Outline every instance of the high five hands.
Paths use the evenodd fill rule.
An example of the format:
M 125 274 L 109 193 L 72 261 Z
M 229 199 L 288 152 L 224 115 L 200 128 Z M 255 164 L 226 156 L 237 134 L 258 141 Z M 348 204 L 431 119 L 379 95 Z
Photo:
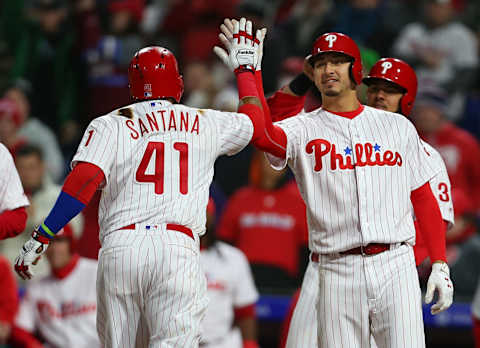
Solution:
M 253 35 L 253 26 L 251 21 L 241 17 L 240 21 L 233 19 L 225 19 L 223 24 L 221 24 L 219 37 L 225 49 L 217 46 L 212 49 L 215 53 L 231 71 L 236 73 L 241 71 L 248 70 L 254 71 L 261 70 L 261 62 L 263 54 L 263 44 L 266 33 L 266 28 L 256 30 L 255 37 Z

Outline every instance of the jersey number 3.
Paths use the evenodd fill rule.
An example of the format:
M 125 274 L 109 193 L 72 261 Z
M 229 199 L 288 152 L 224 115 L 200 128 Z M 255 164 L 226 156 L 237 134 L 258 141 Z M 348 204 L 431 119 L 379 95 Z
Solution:
M 153 183 L 154 185 L 156 194 L 163 194 L 164 190 L 164 164 L 165 144 L 162 142 L 149 142 L 136 173 L 136 179 L 138 182 Z M 179 173 L 180 178 L 179 189 L 180 193 L 184 195 L 188 193 L 188 144 L 183 142 L 175 142 L 173 145 L 174 150 L 179 151 Z M 154 167 L 154 174 L 146 174 L 147 167 L 155 152 Z

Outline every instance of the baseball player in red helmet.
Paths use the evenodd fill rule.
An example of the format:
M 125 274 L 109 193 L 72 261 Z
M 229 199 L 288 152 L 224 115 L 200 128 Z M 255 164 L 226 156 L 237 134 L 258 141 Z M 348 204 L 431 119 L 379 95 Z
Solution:
M 412 202 L 417 220 L 428 240 L 438 237 L 437 231 L 443 229 L 443 219 L 428 181 L 441 170 L 427 160 L 428 156 L 413 125 L 404 116 L 360 104 L 356 95 L 356 87 L 362 80 L 360 51 L 354 41 L 342 33 L 326 33 L 315 41 L 309 61 L 313 69 L 313 79 L 322 96 L 322 108 L 271 124 L 266 100 L 262 100 L 265 112 L 265 127 L 269 143 L 260 143 L 275 168 L 282 168 L 288 164 L 294 173 L 301 193 L 307 206 L 311 259 L 319 266 L 318 296 L 315 302 L 317 311 L 317 342 L 319 347 L 350 347 L 369 346 L 372 337 L 379 347 L 425 347 L 420 290 L 412 246 L 415 240 L 415 231 L 411 210 Z M 445 263 L 438 264 L 442 267 L 433 269 L 430 279 L 433 289 L 439 290 L 440 297 L 433 310 L 443 310 L 451 304 L 453 289 Z M 432 261 L 445 261 L 445 237 L 438 249 L 432 251 Z M 224 45 L 232 37 L 227 20 L 222 27 Z M 257 73 L 257 87 L 261 90 L 261 74 Z
M 97 189 L 102 190 L 99 208 L 99 221 L 101 246 L 97 276 L 97 329 L 103 347 L 132 347 L 136 344 L 152 347 L 198 347 L 200 321 L 207 305 L 205 276 L 201 269 L 199 259 L 199 236 L 205 232 L 206 209 L 215 160 L 222 155 L 233 155 L 258 138 L 257 129 L 262 129 L 263 114 L 255 85 L 254 71 L 258 53 L 258 40 L 243 39 L 230 45 L 229 67 L 237 75 L 240 105 L 237 113 L 193 108 L 179 104 L 183 91 L 183 83 L 175 57 L 168 49 L 160 47 L 145 47 L 134 54 L 128 70 L 130 91 L 133 103 L 95 119 L 88 126 L 72 161 L 73 170 L 68 176 L 56 203 L 50 213 L 25 244 L 16 260 L 15 270 L 24 278 L 32 278 L 32 263 L 45 252 L 51 239 L 69 220 L 83 209 Z
M 396 112 L 408 117 L 413 106 L 417 90 L 417 80 L 414 70 L 406 63 L 401 60 L 393 58 L 382 58 L 372 67 L 369 73 L 362 81 L 368 86 L 367 97 L 367 105 L 391 112 Z M 294 346 L 300 343 L 314 347 L 316 346 L 316 326 L 309 324 L 316 316 L 315 308 L 311 305 L 318 295 L 317 289 L 313 284 L 318 281 L 318 267 L 311 261 L 305 274 L 301 292 L 290 325 L 288 340 L 290 346 Z M 430 185 L 434 194 L 441 212 L 445 227 L 453 224 L 453 209 L 450 191 L 450 183 L 445 165 L 439 153 L 427 143 L 422 141 L 423 145 L 430 154 L 428 160 L 441 168 L 437 175 L 430 179 Z M 417 266 L 430 254 L 425 244 L 422 232 L 415 222 L 416 232 L 416 238 L 414 252 Z M 430 282 L 430 288 L 427 294 L 427 299 L 431 299 L 433 293 Z M 441 236 L 445 234 L 445 228 L 436 232 Z M 440 242 L 443 238 L 435 238 L 434 241 Z M 434 307 L 433 313 L 439 313 Z

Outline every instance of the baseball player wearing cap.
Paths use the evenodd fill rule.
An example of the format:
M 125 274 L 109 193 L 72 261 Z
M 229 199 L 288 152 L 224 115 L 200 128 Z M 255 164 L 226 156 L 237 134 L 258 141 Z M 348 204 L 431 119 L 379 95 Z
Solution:
M 417 90 L 417 81 L 415 73 L 409 65 L 401 60 L 393 58 L 382 58 L 371 69 L 367 77 L 363 78 L 363 82 L 369 86 L 367 93 L 367 105 L 387 111 L 400 113 L 408 117 L 413 106 Z M 301 293 L 291 320 L 288 341 L 291 347 L 301 345 L 316 347 L 316 326 L 309 323 L 317 316 L 313 305 L 318 294 L 317 287 L 313 286 L 318 280 L 318 270 L 314 262 L 310 262 L 304 277 Z M 445 165 L 439 153 L 428 144 L 422 141 L 429 154 L 428 160 L 441 168 L 440 172 L 430 180 L 430 185 L 434 193 L 444 221 L 446 226 L 453 225 L 454 219 L 449 180 Z M 428 250 L 422 237 L 422 232 L 415 223 L 416 231 L 416 242 L 414 248 L 414 253 L 417 266 L 428 256 Z M 299 106 L 295 104 L 305 102 L 303 97 L 291 98 L 290 108 Z M 283 97 L 278 92 L 275 100 L 271 98 L 270 102 L 277 103 Z M 445 234 L 445 229 L 437 231 L 440 234 Z M 272 110 L 282 110 L 274 106 Z M 272 118 L 279 117 L 272 114 Z
M 51 269 L 51 275 L 29 283 L 26 288 L 26 293 L 21 302 L 20 307 L 12 334 L 11 341 L 20 346 L 30 347 L 30 343 L 35 341 L 34 333 L 36 332 L 41 335 L 49 346 L 56 347 L 89 348 L 101 347 L 96 328 L 96 281 L 97 261 L 81 257 L 76 252 L 74 235 L 71 226 L 67 225 L 57 233 L 46 252 L 46 256 Z
M 215 206 L 211 198 L 207 207 L 207 233 L 201 237 L 200 243 L 201 249 L 200 260 L 206 275 L 209 301 L 202 327 L 201 347 L 208 348 L 259 348 L 256 339 L 256 323 L 255 304 L 259 297 L 253 278 L 247 258 L 239 249 L 220 241 L 216 240 L 215 221 Z
M 0 240 L 7 238 L 14 237 L 22 232 L 25 228 L 27 218 L 26 207 L 30 204 L 25 194 L 11 154 L 4 145 L 0 142 L 0 173 L 3 173 L 0 176 Z
M 73 169 L 67 178 L 57 202 L 47 217 L 21 249 L 15 265 L 16 270 L 23 278 L 32 278 L 32 263 L 47 249 L 50 240 L 69 220 L 84 208 L 97 188 L 103 189 L 99 209 L 99 218 L 101 247 L 97 276 L 97 329 L 103 347 L 131 347 L 137 343 L 152 347 L 168 346 L 187 347 L 198 347 L 200 321 L 206 307 L 206 281 L 199 262 L 199 236 L 205 232 L 205 211 L 215 158 L 225 154 L 233 155 L 258 138 L 257 129 L 262 129 L 263 114 L 255 85 L 254 69 L 256 65 L 258 40 L 243 40 L 232 44 L 229 57 L 230 68 L 237 76 L 240 103 L 239 114 L 192 108 L 179 104 L 183 91 L 183 84 L 174 55 L 163 47 L 149 47 L 139 50 L 132 59 L 129 68 L 129 87 L 134 103 L 93 120 L 87 128 L 72 162 Z M 148 342 L 137 341 L 137 335 L 142 339 L 148 336 Z
M 357 100 L 355 88 L 362 81 L 362 69 L 359 49 L 350 37 L 340 33 L 327 33 L 316 39 L 310 60 L 312 65 L 315 84 L 321 93 L 323 106 L 317 110 L 290 118 L 273 125 L 269 117 L 268 108 L 264 100 L 266 141 L 256 143 L 268 154 L 273 166 L 280 169 L 288 164 L 294 173 L 302 196 L 306 203 L 309 228 L 309 244 L 314 262 L 318 263 L 319 271 L 317 310 L 318 347 L 350 346 L 369 346 L 372 335 L 379 347 L 425 347 L 421 303 L 421 296 L 412 247 L 415 237 L 411 206 L 412 201 L 417 220 L 428 240 L 437 236 L 437 231 L 443 228 L 441 215 L 428 181 L 440 171 L 428 161 L 428 156 L 412 124 L 400 115 L 362 105 Z M 440 297 L 433 310 L 442 310 L 451 305 L 453 290 L 445 260 L 445 236 L 436 250 L 432 250 L 432 261 L 438 262 L 430 277 L 431 288 L 439 290 Z M 221 39 L 226 46 L 235 38 L 225 23 Z

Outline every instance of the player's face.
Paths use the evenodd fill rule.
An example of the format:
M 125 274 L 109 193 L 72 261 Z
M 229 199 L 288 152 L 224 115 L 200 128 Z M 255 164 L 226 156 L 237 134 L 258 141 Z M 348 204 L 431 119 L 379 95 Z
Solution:
M 333 97 L 341 95 L 344 92 L 352 89 L 352 83 L 349 72 L 350 71 L 351 59 L 347 56 L 343 54 L 332 52 L 321 54 L 314 63 L 314 67 L 313 72 L 315 84 L 321 93 L 321 94 L 329 97 Z
M 37 190 L 42 184 L 45 171 L 45 167 L 43 161 L 35 154 L 29 154 L 27 155 L 21 155 L 16 157 L 15 162 L 22 184 L 25 190 L 32 192 Z
M 374 79 L 368 87 L 367 92 L 367 105 L 375 108 L 384 110 L 392 112 L 398 112 L 400 108 L 400 101 L 403 96 L 403 89 L 395 84 L 388 81 L 383 80 L 379 79 Z

